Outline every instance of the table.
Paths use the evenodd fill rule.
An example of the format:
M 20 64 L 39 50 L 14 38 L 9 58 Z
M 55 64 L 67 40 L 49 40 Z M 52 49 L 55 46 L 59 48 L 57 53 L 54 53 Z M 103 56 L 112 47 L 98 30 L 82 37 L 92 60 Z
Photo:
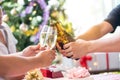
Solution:
M 94 75 L 90 75 L 92 76 L 85 79 L 75 79 L 61 78 L 52 79 L 48 78 L 45 78 L 45 80 L 120 80 L 120 74 L 98 74 Z
M 94 80 L 94 78 L 92 77 L 89 77 L 81 79 L 78 78 L 74 79 L 62 78 L 58 78 L 54 79 L 46 78 L 43 80 Z
M 94 79 L 95 80 L 120 80 L 120 74 L 98 74 L 96 75 L 92 75 Z

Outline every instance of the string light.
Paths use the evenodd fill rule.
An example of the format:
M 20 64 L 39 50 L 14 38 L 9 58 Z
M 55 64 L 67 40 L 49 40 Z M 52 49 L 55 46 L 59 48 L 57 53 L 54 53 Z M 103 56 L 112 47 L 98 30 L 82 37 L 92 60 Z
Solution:
M 32 17 L 29 17 L 30 22 L 32 19 Z
M 36 10 L 32 12 L 34 13 L 31 14 L 35 15 L 37 11 Z
M 33 6 L 36 6 L 38 4 L 34 3 Z

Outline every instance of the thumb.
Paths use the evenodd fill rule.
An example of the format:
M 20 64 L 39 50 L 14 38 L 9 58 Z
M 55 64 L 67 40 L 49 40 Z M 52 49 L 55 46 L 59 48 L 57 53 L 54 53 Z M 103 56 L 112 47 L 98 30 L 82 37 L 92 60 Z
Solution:
M 33 45 L 32 50 L 36 50 L 40 49 L 40 44 L 38 44 L 34 46 Z

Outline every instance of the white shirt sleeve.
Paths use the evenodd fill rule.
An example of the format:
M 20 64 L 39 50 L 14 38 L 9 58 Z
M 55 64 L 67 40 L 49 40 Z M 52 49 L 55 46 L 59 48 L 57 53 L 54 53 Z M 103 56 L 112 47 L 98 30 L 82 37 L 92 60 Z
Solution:
M 7 31 L 8 42 L 7 46 L 8 45 L 9 52 L 11 53 L 15 53 L 16 52 L 16 48 L 17 40 L 12 33 L 9 26 L 5 23 L 3 21 L 2 26 L 4 26 L 6 31 Z M 5 37 L 6 37 L 6 36 L 5 35 Z

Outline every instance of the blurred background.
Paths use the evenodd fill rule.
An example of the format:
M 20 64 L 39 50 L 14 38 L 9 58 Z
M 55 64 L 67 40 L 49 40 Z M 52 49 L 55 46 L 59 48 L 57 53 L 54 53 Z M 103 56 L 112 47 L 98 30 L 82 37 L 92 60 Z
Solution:
M 0 4 L 2 7 L 4 11 L 3 21 L 7 23 L 11 29 L 13 33 L 18 41 L 17 47 L 19 51 L 20 50 L 24 49 L 27 46 L 33 44 L 38 43 L 40 27 L 45 25 L 48 24 L 50 18 L 54 18 L 56 17 L 63 22 L 67 31 L 73 35 L 77 36 L 78 35 L 84 32 L 88 29 L 93 25 L 98 23 L 104 19 L 111 10 L 113 8 L 120 3 L 120 1 L 118 0 L 90 0 L 88 3 L 88 0 L 49 0 L 0 0 Z
M 17 46 L 18 51 L 20 51 L 22 50 L 29 45 L 33 44 L 37 44 L 39 41 L 39 33 L 41 29 L 41 27 L 45 25 L 49 25 L 49 20 L 52 19 L 58 19 L 62 21 L 65 29 L 66 29 L 66 31 L 72 34 L 73 34 L 72 23 L 67 21 L 67 15 L 65 13 L 65 9 L 63 7 L 64 3 L 65 5 L 65 0 L 0 0 L 0 5 L 2 6 L 4 15 L 3 16 L 3 21 L 7 23 L 11 29 L 11 30 L 18 41 Z
M 18 41 L 17 46 L 18 51 L 20 51 L 22 50 L 29 45 L 36 44 L 39 42 L 39 33 L 41 29 L 41 27 L 45 25 L 49 25 L 50 18 L 51 19 L 55 19 L 61 20 L 64 26 L 63 26 L 66 30 L 69 33 L 74 36 L 77 36 L 83 33 L 93 25 L 99 23 L 104 20 L 104 19 L 113 8 L 119 4 L 120 4 L 120 0 L 78 0 L 0 0 L 0 5 L 3 9 L 3 13 L 4 13 L 3 17 L 3 21 L 7 23 L 11 29 L 12 32 L 15 37 Z M 92 68 L 95 70 L 105 70 L 107 66 L 106 65 L 108 62 L 103 63 L 108 60 L 106 60 L 106 55 L 101 53 L 100 53 L 104 61 L 102 62 L 99 61 L 101 61 L 99 55 L 92 54 L 91 57 L 92 57 L 92 61 L 87 63 L 89 67 L 89 70 L 92 70 Z M 117 69 L 120 68 L 119 62 L 120 64 L 120 59 L 119 54 L 116 55 L 110 55 L 109 61 L 112 61 L 113 57 L 115 59 L 114 62 L 111 62 L 109 67 L 113 69 Z M 72 66 L 74 62 L 75 61 L 69 61 L 69 64 L 67 65 Z M 119 29 L 118 31 L 117 29 L 115 33 L 120 33 Z M 109 34 L 104 37 L 109 37 L 109 35 L 113 35 L 114 34 Z M 64 63 L 65 61 L 65 65 L 67 63 L 65 58 L 63 62 Z M 60 59 L 62 58 L 60 57 L 59 57 Z M 114 64 L 114 65 L 111 64 L 115 63 Z

